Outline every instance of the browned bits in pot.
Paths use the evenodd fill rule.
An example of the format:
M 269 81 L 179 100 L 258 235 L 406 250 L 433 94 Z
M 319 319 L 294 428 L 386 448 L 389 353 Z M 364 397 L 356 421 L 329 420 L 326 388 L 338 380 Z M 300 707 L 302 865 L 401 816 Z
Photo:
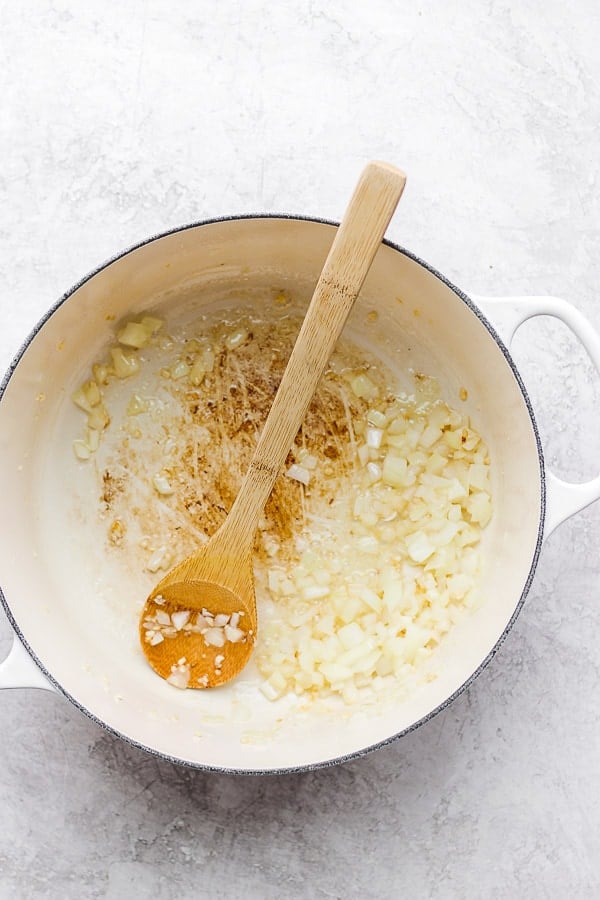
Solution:
M 108 469 L 104 471 L 102 478 L 102 484 L 103 488 L 101 498 L 103 504 L 107 511 L 111 509 L 114 500 L 117 495 L 123 492 L 124 488 L 124 482 L 122 477 L 115 477 Z
M 276 329 L 257 323 L 247 328 L 244 343 L 221 339 L 218 327 L 209 336 L 214 352 L 214 365 L 199 389 L 183 392 L 187 413 L 176 441 L 185 445 L 180 458 L 182 491 L 181 503 L 186 512 L 207 535 L 213 534 L 222 522 L 233 503 L 281 379 L 293 342 L 298 323 L 284 321 Z M 337 460 L 342 468 L 353 465 L 349 438 L 350 418 L 340 391 L 340 379 L 324 377 L 310 406 L 296 444 L 307 447 L 317 456 Z M 290 478 L 280 478 L 265 508 L 265 531 L 281 546 L 298 533 L 303 521 L 303 486 Z M 363 410 L 366 404 L 358 398 L 352 398 L 353 413 Z M 259 538 L 257 550 L 261 554 L 266 553 L 265 542 Z M 292 451 L 285 466 L 295 462 Z M 244 330 L 241 324 L 234 334 L 241 334 Z M 319 489 L 317 482 L 308 489 Z

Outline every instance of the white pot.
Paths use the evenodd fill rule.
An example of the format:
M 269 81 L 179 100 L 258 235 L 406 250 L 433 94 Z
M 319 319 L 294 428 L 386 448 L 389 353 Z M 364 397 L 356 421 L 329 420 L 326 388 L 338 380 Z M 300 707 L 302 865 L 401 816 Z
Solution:
M 470 299 L 427 265 L 391 243 L 381 246 L 347 329 L 358 342 L 367 340 L 394 367 L 413 366 L 439 378 L 447 399 L 457 398 L 461 386 L 468 387 L 467 409 L 489 446 L 492 461 L 494 516 L 484 538 L 484 605 L 455 626 L 438 653 L 439 677 L 379 714 L 288 714 L 285 700 L 272 705 L 259 694 L 250 674 L 241 686 L 203 692 L 175 690 L 159 679 L 145 663 L 137 642 L 137 611 L 153 580 L 131 572 L 129 583 L 115 558 L 106 557 L 101 530 L 96 530 L 97 492 L 90 468 L 76 463 L 70 447 L 79 420 L 69 396 L 112 338 L 115 320 L 167 303 L 170 316 L 183 314 L 209 298 L 259 294 L 261 290 L 290 286 L 309 297 L 334 235 L 334 223 L 269 216 L 220 220 L 193 225 L 146 241 L 99 268 L 65 295 L 31 335 L 3 381 L 0 396 L 0 494 L 9 525 L 0 544 L 0 579 L 4 606 L 16 633 L 12 650 L 0 668 L 0 687 L 39 687 L 60 692 L 104 727 L 134 744 L 179 762 L 215 769 L 249 772 L 293 770 L 326 764 L 361 754 L 413 729 L 449 703 L 491 659 L 517 615 L 529 588 L 543 540 L 559 523 L 600 496 L 600 477 L 582 485 L 565 484 L 546 470 L 533 414 L 522 381 L 507 348 L 517 327 L 529 317 L 546 313 L 562 319 L 575 333 L 600 368 L 600 340 L 584 317 L 566 302 L 553 298 Z M 375 324 L 365 318 L 374 305 L 380 314 Z

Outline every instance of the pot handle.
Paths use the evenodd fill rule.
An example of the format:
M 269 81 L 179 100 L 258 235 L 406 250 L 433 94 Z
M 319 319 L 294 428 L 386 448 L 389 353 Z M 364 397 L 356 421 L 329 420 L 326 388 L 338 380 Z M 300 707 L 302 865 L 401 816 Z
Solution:
M 483 297 L 471 295 L 473 301 L 490 321 L 505 343 L 509 347 L 518 328 L 528 319 L 543 315 L 555 317 L 567 325 L 582 344 L 596 369 L 600 373 L 600 336 L 583 314 L 567 301 L 552 296 L 510 297 Z M 555 528 L 568 518 L 600 498 L 600 476 L 583 483 L 568 483 L 547 470 L 546 475 L 547 496 L 544 538 L 548 537 Z
M 19 688 L 38 688 L 56 692 L 56 689 L 41 671 L 16 635 L 14 635 L 12 646 L 8 655 L 0 664 L 0 689 Z

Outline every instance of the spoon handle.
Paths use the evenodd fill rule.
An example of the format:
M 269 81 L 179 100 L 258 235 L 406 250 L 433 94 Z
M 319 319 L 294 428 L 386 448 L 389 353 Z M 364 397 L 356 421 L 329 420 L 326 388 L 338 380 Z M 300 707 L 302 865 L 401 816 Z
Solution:
M 252 540 L 258 520 L 305 415 L 323 372 L 364 281 L 403 191 L 406 179 L 403 172 L 386 163 L 370 162 L 363 171 L 339 227 L 318 281 L 310 304 L 241 488 L 223 527 L 226 531 L 231 527 L 243 540 Z

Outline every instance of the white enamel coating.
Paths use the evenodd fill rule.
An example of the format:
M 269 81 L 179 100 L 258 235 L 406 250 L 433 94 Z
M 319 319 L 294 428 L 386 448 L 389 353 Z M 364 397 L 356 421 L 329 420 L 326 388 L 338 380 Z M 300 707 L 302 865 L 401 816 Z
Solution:
M 310 295 L 334 235 L 330 224 L 282 218 L 257 218 L 208 223 L 170 234 L 133 250 L 87 280 L 52 315 L 30 343 L 7 386 L 0 405 L 0 495 L 11 512 L 11 528 L 0 543 L 0 584 L 19 632 L 49 674 L 78 705 L 120 735 L 178 761 L 239 771 L 264 771 L 304 767 L 342 758 L 384 741 L 422 721 L 457 693 L 489 658 L 516 613 L 533 575 L 542 529 L 542 470 L 531 415 L 514 371 L 487 326 L 455 291 L 418 261 L 389 246 L 381 246 L 347 328 L 354 340 L 377 352 L 400 375 L 410 367 L 437 377 L 454 406 L 466 386 L 469 400 L 463 406 L 488 442 L 493 463 L 494 517 L 483 540 L 485 604 L 455 627 L 436 657 L 438 677 L 403 698 L 391 698 L 376 715 L 364 709 L 347 716 L 347 708 L 295 713 L 293 701 L 270 704 L 258 693 L 256 674 L 246 670 L 237 684 L 206 692 L 175 691 L 148 668 L 137 645 L 137 614 L 156 577 L 128 567 L 125 560 L 105 550 L 106 525 L 98 524 L 98 486 L 91 467 L 76 463 L 70 447 L 82 420 L 68 397 L 113 338 L 115 321 L 151 309 L 183 322 L 207 305 L 246 302 L 263 307 L 275 289 L 288 288 L 302 306 Z M 15 649 L 0 669 L 0 684 L 33 681 L 32 669 L 20 669 L 24 655 Z M 512 301 L 486 301 L 482 306 L 505 337 L 504 317 Z M 555 524 L 578 505 L 563 506 L 554 498 L 550 521 Z M 542 309 L 519 302 L 514 324 Z M 114 584 L 128 586 L 116 594 Z
M 600 337 L 582 313 L 565 300 L 550 296 L 510 297 L 483 297 L 477 296 L 472 298 L 490 320 L 509 348 L 516 332 L 525 321 L 538 316 L 551 316 L 563 322 L 580 340 L 596 369 L 600 374 Z M 600 475 L 586 483 L 569 483 L 559 478 L 546 469 L 546 487 L 547 491 L 544 535 L 545 539 L 565 520 L 600 498 Z M 547 361 L 551 364 L 551 355 Z
M 38 688 L 55 692 L 55 688 L 45 676 L 24 647 L 20 640 L 14 634 L 12 646 L 9 653 L 5 660 L 0 664 L 0 689 L 23 688 Z

